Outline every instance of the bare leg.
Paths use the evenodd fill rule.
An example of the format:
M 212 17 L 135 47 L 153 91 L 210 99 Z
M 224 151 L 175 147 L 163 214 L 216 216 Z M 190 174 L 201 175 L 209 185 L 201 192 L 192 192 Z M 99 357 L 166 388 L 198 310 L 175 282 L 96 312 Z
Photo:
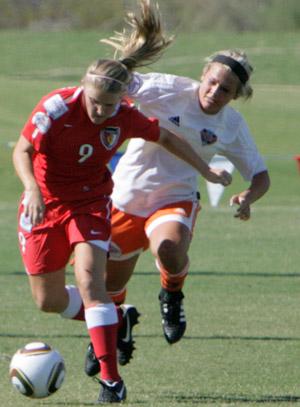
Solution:
M 108 260 L 107 264 L 106 285 L 108 292 L 119 292 L 125 288 L 132 275 L 139 256 L 138 255 L 126 260 L 118 261 Z
M 183 297 L 182 288 L 188 271 L 189 263 L 187 254 L 191 238 L 191 234 L 188 228 L 180 222 L 166 222 L 153 230 L 150 236 L 150 247 L 152 252 L 156 258 L 156 264 L 160 272 L 161 282 L 162 287 L 159 296 L 163 331 L 165 338 L 170 345 L 180 340 L 184 333 L 186 328 L 186 323 L 183 305 Z
M 106 291 L 105 282 L 105 273 L 107 253 L 103 250 L 91 244 L 83 242 L 76 245 L 74 250 L 75 256 L 75 274 L 78 287 L 84 304 L 86 308 L 101 303 L 110 303 L 111 301 Z
M 188 251 L 191 239 L 191 234 L 188 228 L 183 224 L 179 222 L 167 222 L 162 224 L 153 230 L 149 238 L 151 251 L 155 257 L 166 271 L 171 274 L 179 274 L 188 262 Z
M 62 269 L 55 272 L 48 273 L 40 275 L 35 275 L 29 276 L 29 281 L 33 298 L 37 306 L 41 311 L 48 312 L 60 313 L 64 311 L 68 304 L 69 299 L 68 294 L 65 288 L 65 271 L 66 270 Z
M 75 247 L 75 272 L 77 283 L 85 308 L 85 317 L 89 333 L 95 354 L 101 365 L 101 379 L 107 382 L 118 382 L 121 380 L 117 366 L 117 335 L 118 319 L 115 307 L 106 291 L 105 282 L 105 275 L 107 252 L 89 243 L 78 243 Z

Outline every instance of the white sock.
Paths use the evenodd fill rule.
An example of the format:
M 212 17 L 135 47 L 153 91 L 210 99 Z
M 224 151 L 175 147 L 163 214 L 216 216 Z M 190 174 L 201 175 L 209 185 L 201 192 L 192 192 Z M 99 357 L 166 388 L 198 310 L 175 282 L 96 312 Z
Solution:
M 66 285 L 65 287 L 68 292 L 69 298 L 69 303 L 66 309 L 60 314 L 63 318 L 72 319 L 78 314 L 82 306 L 82 300 L 79 291 L 77 287 L 73 285 Z

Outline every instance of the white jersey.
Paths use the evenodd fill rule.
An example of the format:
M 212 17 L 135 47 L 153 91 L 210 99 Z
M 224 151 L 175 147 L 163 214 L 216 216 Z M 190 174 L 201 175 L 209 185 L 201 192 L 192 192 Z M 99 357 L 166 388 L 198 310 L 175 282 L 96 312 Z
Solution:
M 245 180 L 250 181 L 254 175 L 267 169 L 252 138 L 246 123 L 240 114 L 229 106 L 225 106 L 221 111 L 214 115 L 207 115 L 201 109 L 199 102 L 198 94 L 200 83 L 191 79 L 167 74 L 150 73 L 148 74 L 135 74 L 132 84 L 130 97 L 138 103 L 140 109 L 145 115 L 157 117 L 160 122 L 160 126 L 184 138 L 208 164 L 215 154 L 223 155 L 233 163 Z M 177 158 L 156 143 L 148 142 L 141 139 L 135 139 L 130 141 L 125 153 L 121 158 L 113 175 L 113 179 L 115 184 L 112 197 L 114 205 L 121 210 L 135 215 L 147 217 L 159 208 L 169 203 L 195 199 L 198 187 L 197 178 L 199 174 L 195 169 L 185 162 Z

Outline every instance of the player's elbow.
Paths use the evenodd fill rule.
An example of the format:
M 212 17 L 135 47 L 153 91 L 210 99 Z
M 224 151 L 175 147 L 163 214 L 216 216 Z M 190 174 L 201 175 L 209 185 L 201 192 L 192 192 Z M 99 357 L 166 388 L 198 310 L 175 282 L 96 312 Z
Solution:
M 263 195 L 270 189 L 271 183 L 270 177 L 268 171 L 266 170 L 256 174 L 253 178 L 253 184 L 256 184 L 257 188 L 257 189 L 261 191 L 261 195 Z

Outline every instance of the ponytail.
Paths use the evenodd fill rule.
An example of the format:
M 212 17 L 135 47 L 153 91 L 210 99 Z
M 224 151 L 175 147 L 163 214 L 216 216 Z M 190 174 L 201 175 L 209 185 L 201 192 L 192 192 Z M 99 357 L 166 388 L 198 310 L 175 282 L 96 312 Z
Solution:
M 124 29 L 122 33 L 116 33 L 116 36 L 108 39 L 102 39 L 101 42 L 108 44 L 115 48 L 115 57 L 119 57 L 119 61 L 125 65 L 127 69 L 131 71 L 138 67 L 150 65 L 159 59 L 166 48 L 170 45 L 173 40 L 173 37 L 166 38 L 162 28 L 158 3 L 152 4 L 150 0 L 140 0 L 140 15 L 137 15 L 131 12 L 127 14 L 126 22 L 132 29 L 130 33 Z
M 127 88 L 132 78 L 132 73 L 136 68 L 146 66 L 152 64 L 160 58 L 164 51 L 173 41 L 173 37 L 166 37 L 162 29 L 161 18 L 158 3 L 152 4 L 150 0 L 139 0 L 140 13 L 136 14 L 131 12 L 127 14 L 125 21 L 130 28 L 130 30 L 124 28 L 123 32 L 114 34 L 115 36 L 105 39 L 101 39 L 100 42 L 110 45 L 115 49 L 114 59 L 100 59 L 89 66 L 83 79 L 83 84 L 87 81 L 91 81 L 105 91 L 112 92 L 126 91 Z

